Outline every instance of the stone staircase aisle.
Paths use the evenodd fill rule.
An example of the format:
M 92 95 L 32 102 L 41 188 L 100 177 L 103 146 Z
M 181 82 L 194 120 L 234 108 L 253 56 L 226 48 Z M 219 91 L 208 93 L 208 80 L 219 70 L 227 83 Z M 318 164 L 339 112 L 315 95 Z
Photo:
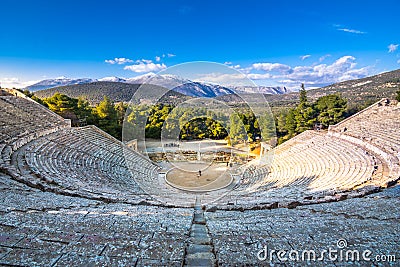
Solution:
M 204 215 L 199 198 L 196 198 L 193 221 L 190 231 L 190 236 L 189 241 L 186 248 L 185 256 L 183 266 L 218 266 L 216 258 L 213 244 L 209 234 Z

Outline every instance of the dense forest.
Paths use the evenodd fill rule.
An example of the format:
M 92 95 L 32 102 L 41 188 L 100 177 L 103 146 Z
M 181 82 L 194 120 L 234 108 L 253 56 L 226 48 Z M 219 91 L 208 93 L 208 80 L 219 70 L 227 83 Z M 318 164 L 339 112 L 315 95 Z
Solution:
M 257 116 L 248 109 L 210 109 L 210 107 L 198 106 L 175 106 L 164 104 L 158 104 L 153 106 L 141 105 L 129 106 L 126 121 L 130 130 L 127 134 L 132 134 L 132 137 L 124 136 L 129 139 L 140 135 L 139 130 L 145 127 L 145 134 L 146 138 L 159 138 L 161 137 L 169 139 L 193 140 L 200 139 L 227 139 L 229 143 L 252 142 L 260 139 L 269 140 L 275 137 L 275 131 L 274 120 L 271 114 L 264 114 Z
M 330 125 L 335 124 L 363 108 L 370 103 L 361 104 L 356 108 L 348 109 L 347 100 L 339 94 L 334 94 L 323 96 L 314 101 L 309 101 L 304 85 L 300 91 L 298 104 L 292 108 L 276 111 L 272 114 L 265 114 L 257 117 L 249 109 L 235 109 L 235 112 L 220 110 L 214 112 L 203 107 L 177 107 L 171 104 L 143 105 L 135 105 L 129 106 L 121 102 L 115 103 L 109 98 L 105 96 L 96 106 L 92 106 L 83 98 L 72 98 L 66 95 L 57 93 L 50 97 L 41 99 L 28 91 L 22 91 L 29 97 L 65 118 L 71 119 L 73 126 L 95 125 L 118 139 L 122 140 L 122 129 L 126 113 L 126 123 L 136 125 L 140 118 L 144 118 L 143 126 L 145 126 L 145 137 L 159 139 L 163 131 L 176 136 L 183 140 L 204 139 L 227 139 L 231 144 L 244 141 L 251 142 L 262 140 L 279 144 L 306 130 L 316 128 L 325 129 Z M 400 102 L 400 91 L 397 91 L 396 99 Z M 133 130 L 131 138 L 136 136 Z

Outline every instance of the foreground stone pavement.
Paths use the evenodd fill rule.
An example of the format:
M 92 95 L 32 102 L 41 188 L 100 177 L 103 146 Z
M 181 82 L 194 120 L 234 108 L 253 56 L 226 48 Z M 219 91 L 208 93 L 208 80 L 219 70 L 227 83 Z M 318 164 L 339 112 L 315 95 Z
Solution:
M 192 247 L 190 231 L 195 210 L 188 208 L 166 208 L 150 206 L 106 203 L 74 197 L 62 196 L 33 189 L 12 180 L 7 175 L 1 175 L 0 214 L 0 264 L 19 266 L 181 266 L 185 258 L 185 248 Z M 385 191 L 362 198 L 347 200 L 338 202 L 298 207 L 294 209 L 283 208 L 269 210 L 204 212 L 205 225 L 211 238 L 212 247 L 208 247 L 215 256 L 215 263 L 221 266 L 304 266 L 398 266 L 400 243 L 400 215 L 399 211 L 400 197 L 400 185 Z M 349 249 L 372 250 L 374 256 L 379 254 L 386 255 L 395 254 L 397 262 L 332 262 L 328 261 L 282 262 L 275 256 L 272 262 L 259 260 L 256 255 L 266 244 L 269 249 L 301 250 L 306 249 L 320 251 L 329 247 L 336 247 L 336 242 L 340 239 L 346 239 Z
M 330 203 L 306 206 L 300 206 L 295 209 L 276 209 L 261 211 L 219 211 L 207 214 L 208 226 L 212 235 L 219 264 L 223 266 L 250 265 L 299 266 L 307 265 L 314 266 L 399 266 L 400 234 L 400 214 L 399 210 L 400 200 L 400 185 L 385 191 L 362 198 Z M 270 260 L 259 261 L 256 253 L 266 246 L 271 250 L 295 250 L 299 251 L 310 250 L 321 251 L 330 247 L 337 249 L 337 242 L 341 239 L 347 240 L 347 249 L 363 251 L 367 249 L 372 251 L 371 259 L 377 255 L 395 255 L 396 261 L 391 262 L 361 261 L 357 262 L 319 261 L 279 261 L 275 253 L 271 264 Z
M 136 206 L 124 204 L 106 204 L 100 202 L 46 193 L 21 185 L 15 184 L 9 177 L 1 175 L 2 184 L 0 198 L 0 264 L 6 265 L 39 266 L 153 266 L 161 265 L 180 266 L 193 215 L 192 209 L 175 208 L 165 208 L 145 206 Z
M 159 173 L 160 167 L 94 126 L 72 128 L 68 121 L 13 90 L 0 98 L 0 266 L 305 266 L 399 266 L 399 221 L 400 138 L 399 125 L 400 106 L 396 103 L 383 99 L 360 113 L 330 128 L 327 134 L 308 130 L 274 149 L 278 160 L 273 166 L 244 164 L 235 171 L 235 182 L 223 190 L 197 194 L 170 187 Z M 354 257 L 362 253 L 363 259 L 355 261 Z

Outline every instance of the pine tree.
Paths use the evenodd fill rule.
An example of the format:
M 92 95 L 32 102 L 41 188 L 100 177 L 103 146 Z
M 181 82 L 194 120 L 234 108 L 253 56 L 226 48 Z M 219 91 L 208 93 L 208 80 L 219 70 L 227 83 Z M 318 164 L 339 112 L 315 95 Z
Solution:
M 304 84 L 303 82 L 301 85 L 299 100 L 300 98 L 300 104 L 304 104 L 307 103 L 307 95 Z
M 315 104 L 315 108 L 318 113 L 317 120 L 325 127 L 335 124 L 344 119 L 344 116 L 347 109 L 347 99 L 342 98 L 340 94 L 335 94 L 331 95 L 324 96 L 319 98 Z
M 306 130 L 312 129 L 316 120 L 316 113 L 311 104 L 308 102 L 307 97 L 307 93 L 304 87 L 304 83 L 301 86 L 300 94 L 299 98 L 300 102 L 296 109 L 295 110 L 294 114 L 296 123 L 296 133 L 300 133 Z
M 286 115 L 285 127 L 289 135 L 290 136 L 291 136 L 295 135 L 296 131 L 296 124 L 297 126 L 295 115 L 295 109 L 290 109 L 288 112 L 287 117 Z

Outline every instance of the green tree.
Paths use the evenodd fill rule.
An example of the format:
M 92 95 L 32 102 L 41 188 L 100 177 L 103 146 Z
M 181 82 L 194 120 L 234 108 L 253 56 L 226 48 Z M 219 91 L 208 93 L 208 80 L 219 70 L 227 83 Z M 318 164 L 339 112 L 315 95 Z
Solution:
M 275 118 L 276 129 L 279 136 L 283 136 L 287 134 L 288 132 L 287 128 L 286 127 L 286 119 L 288 112 L 286 111 L 281 111 Z
M 232 113 L 230 117 L 230 129 L 229 136 L 232 143 L 233 144 L 238 143 L 236 142 L 244 141 L 244 140 L 247 135 L 245 135 L 245 129 L 242 127 L 244 126 L 239 114 L 235 113 Z
M 28 90 L 23 90 L 23 91 L 19 89 L 19 91 L 26 95 L 28 97 L 32 98 L 32 96 L 35 95 Z
M 104 95 L 104 99 L 96 106 L 95 111 L 98 117 L 98 127 L 102 129 L 113 136 L 117 138 L 120 138 L 121 134 L 121 128 L 118 124 L 118 115 L 113 103 L 109 97 L 105 96 Z
M 299 98 L 300 102 L 296 108 L 294 112 L 295 119 L 296 123 L 296 128 L 295 132 L 300 133 L 306 130 L 312 129 L 316 120 L 316 113 L 312 105 L 308 102 L 307 98 L 307 94 L 303 83 L 301 86 L 300 94 Z
M 118 123 L 121 127 L 122 126 L 124 121 L 125 115 L 127 109 L 127 105 L 126 105 L 122 102 L 118 102 L 120 103 L 116 104 L 115 108 L 117 112 Z
M 66 95 L 58 93 L 55 93 L 52 97 L 48 98 L 45 98 L 43 101 L 48 105 L 49 109 L 63 117 L 75 121 L 77 120 L 77 116 L 75 112 L 77 108 L 77 104 L 78 100 L 73 98 L 71 98 Z
M 74 107 L 74 111 L 80 121 L 85 121 L 87 125 L 88 124 L 90 125 L 94 124 L 97 124 L 98 120 L 98 119 L 95 112 L 93 112 L 93 108 L 90 106 L 89 102 L 82 97 L 79 97 L 75 108 Z
M 128 112 L 124 127 L 124 140 L 141 139 L 143 136 L 143 126 L 145 125 L 148 115 L 149 107 L 145 105 L 135 105 L 131 104 L 127 110 Z
M 37 97 L 34 95 L 32 95 L 31 99 L 32 99 L 38 103 L 48 108 L 47 102 L 46 104 L 42 99 Z
M 329 95 L 321 97 L 317 100 L 314 106 L 318 114 L 317 121 L 321 123 L 323 127 L 327 127 L 330 125 L 335 124 L 344 119 L 345 113 L 347 109 L 347 100 L 343 98 L 340 94 L 332 94 L 334 95 Z
M 117 113 L 114 107 L 114 104 L 109 97 L 105 96 L 104 96 L 103 100 L 97 105 L 96 110 L 97 113 L 100 119 L 106 119 L 104 118 L 111 119 L 116 119 L 117 117 Z
M 285 127 L 288 132 L 288 133 L 290 136 L 294 136 L 296 132 L 296 126 L 297 126 L 295 114 L 295 109 L 290 109 L 288 112 L 287 117 L 286 115 Z
M 400 102 L 400 90 L 395 93 L 397 94 L 395 99 Z
M 305 89 L 304 83 L 302 83 L 301 86 L 301 88 L 299 92 L 300 96 L 299 95 L 300 104 L 302 104 L 307 103 L 308 99 L 307 101 L 307 93 Z

